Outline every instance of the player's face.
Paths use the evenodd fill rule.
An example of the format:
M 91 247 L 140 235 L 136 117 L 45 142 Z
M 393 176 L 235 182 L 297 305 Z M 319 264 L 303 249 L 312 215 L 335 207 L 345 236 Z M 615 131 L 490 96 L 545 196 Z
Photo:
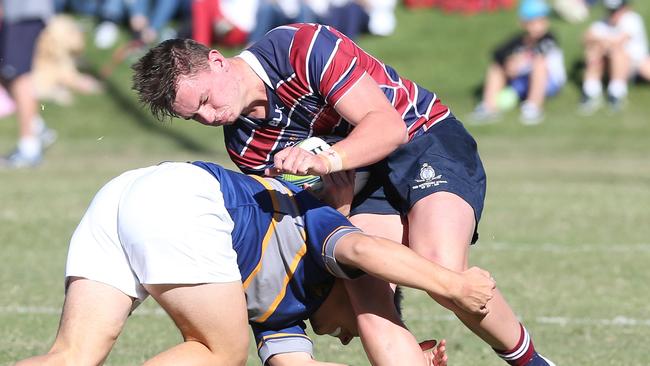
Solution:
M 347 345 L 354 337 L 358 336 L 358 330 L 354 313 L 342 281 L 338 279 L 327 298 L 315 313 L 310 317 L 310 321 L 312 328 L 317 335 L 331 335 L 339 339 L 343 345 Z
M 534 39 L 538 39 L 545 35 L 549 28 L 549 24 L 547 18 L 543 17 L 539 17 L 525 22 L 523 24 L 524 28 L 529 35 Z
M 220 126 L 233 124 L 241 113 L 242 109 L 241 97 L 239 98 L 239 87 L 232 72 L 225 72 L 224 64 L 229 61 L 222 59 L 210 60 L 208 70 L 200 71 L 196 75 L 179 77 L 176 94 L 176 98 L 173 105 L 174 111 L 184 119 L 193 119 L 205 125 Z

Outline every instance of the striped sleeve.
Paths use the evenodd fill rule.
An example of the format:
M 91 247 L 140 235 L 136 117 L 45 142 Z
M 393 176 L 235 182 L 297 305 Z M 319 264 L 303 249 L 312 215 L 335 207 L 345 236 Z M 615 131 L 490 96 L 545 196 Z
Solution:
M 254 326 L 253 331 L 257 346 L 258 354 L 263 365 L 265 365 L 269 358 L 276 354 L 296 352 L 302 352 L 307 353 L 313 356 L 313 344 L 311 340 L 305 333 L 304 329 L 305 325 L 301 322 L 300 324 L 277 330 L 265 330 Z
M 295 33 L 289 56 L 297 77 L 312 93 L 320 95 L 324 101 L 331 105 L 335 105 L 338 101 L 361 77 L 365 71 L 359 64 L 356 45 L 348 38 L 330 28 L 320 25 L 315 25 L 301 28 Z

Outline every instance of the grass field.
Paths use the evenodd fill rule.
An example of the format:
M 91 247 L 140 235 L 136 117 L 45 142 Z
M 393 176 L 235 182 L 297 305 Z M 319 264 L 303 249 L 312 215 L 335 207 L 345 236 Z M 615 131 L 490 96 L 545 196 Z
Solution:
M 518 123 L 516 110 L 498 124 L 468 127 L 477 139 L 488 175 L 488 192 L 479 245 L 472 249 L 471 263 L 490 269 L 504 294 L 533 335 L 536 347 L 559 365 L 650 366 L 647 342 L 650 337 L 650 140 L 650 86 L 632 87 L 627 108 L 620 114 L 603 113 L 587 119 L 575 113 L 580 91 L 574 83 L 547 104 L 545 123 L 529 128 Z M 63 272 L 68 240 L 94 193 L 105 181 L 125 170 L 169 160 L 213 160 L 232 167 L 223 151 L 221 130 L 179 120 L 161 125 L 139 108 L 130 89 L 130 70 L 124 65 L 107 82 L 107 92 L 102 96 L 79 97 L 70 108 L 44 104 L 43 116 L 59 133 L 59 141 L 48 151 L 45 163 L 35 170 L 0 171 L 0 364 L 9 364 L 18 359 L 46 351 L 54 338 L 63 297 Z M 512 12 L 468 17 L 430 11 L 410 12 L 400 9 L 398 33 L 387 39 L 363 38 L 360 45 L 422 84 L 436 91 L 462 120 L 474 106 L 473 91 L 482 78 L 490 48 L 517 26 Z M 418 338 L 447 338 L 451 365 L 502 365 L 493 353 L 446 312 L 420 293 L 408 290 L 404 310 L 407 323 Z M 133 315 L 106 364 L 134 365 L 180 340 L 172 323 L 149 300 Z M 317 358 L 357 365 L 368 365 L 358 340 L 344 348 L 331 337 L 315 337 Z M 587 24 L 571 25 L 554 20 L 570 68 L 581 55 L 579 36 Z M 13 118 L 0 121 L 0 150 L 9 151 L 15 142 L 16 127 Z M 90 67 L 98 68 L 110 55 L 92 50 L 88 56 Z M 638 0 L 634 5 L 650 21 L 650 3 Z M 259 364 L 252 349 L 249 365 Z

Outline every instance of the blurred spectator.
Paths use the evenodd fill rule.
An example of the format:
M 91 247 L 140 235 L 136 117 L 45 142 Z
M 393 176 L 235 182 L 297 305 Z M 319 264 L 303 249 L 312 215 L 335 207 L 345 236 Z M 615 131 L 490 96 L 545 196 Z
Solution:
M 192 39 L 209 47 L 214 43 L 218 43 L 224 46 L 232 47 L 245 45 L 248 39 L 250 32 L 254 29 L 256 22 L 256 16 L 258 9 L 258 0 L 193 0 L 191 12 L 192 16 Z
M 82 15 L 91 16 L 98 14 L 98 10 L 104 0 L 54 0 L 55 12 L 59 13 L 67 11 Z
M 0 119 L 12 115 L 15 111 L 15 107 L 16 109 L 15 103 L 7 91 L 4 86 L 0 85 Z
M 609 79 L 607 90 L 607 97 L 612 109 L 617 110 L 623 106 L 628 92 L 627 80 L 636 76 L 650 81 L 650 59 L 648 49 L 648 43 L 643 18 L 637 12 L 633 11 L 627 0 L 602 0 L 608 13 L 606 18 L 591 25 L 584 36 L 586 67 L 582 88 L 583 99 L 579 110 L 585 114 L 590 114 L 596 111 L 602 104 L 603 85 L 601 80 L 607 71 Z
M 553 7 L 556 13 L 562 18 L 568 22 L 573 23 L 577 23 L 582 22 L 586 20 L 589 14 L 589 9 L 587 0 L 554 0 Z
M 85 50 L 85 38 L 81 29 L 72 17 L 67 15 L 57 15 L 49 20 L 45 28 L 38 37 L 33 63 L 33 78 L 36 94 L 40 100 L 50 100 L 62 104 L 70 104 L 72 100 L 72 92 L 93 93 L 101 91 L 101 85 L 94 77 L 80 72 L 77 67 L 77 60 Z
M 472 14 L 487 11 L 494 11 L 500 9 L 511 9 L 515 4 L 517 0 L 404 0 L 405 7 L 414 8 L 437 7 L 449 12 L 461 12 L 467 14 Z
M 31 73 L 32 58 L 37 37 L 44 27 L 46 20 L 54 13 L 54 5 L 52 0 L 3 0 L 2 5 L 2 23 L 0 27 L 0 74 L 3 84 L 7 89 L 15 102 L 17 117 L 19 124 L 19 139 L 16 149 L 0 161 L 0 165 L 11 168 L 29 167 L 37 165 L 42 160 L 42 151 L 44 147 L 54 142 L 56 136 L 54 131 L 47 128 L 38 112 L 38 103 L 35 96 Z
M 549 7 L 543 0 L 523 0 L 519 8 L 519 18 L 524 31 L 509 40 L 497 48 L 493 56 L 493 62 L 488 68 L 483 93 L 482 100 L 471 115 L 471 121 L 478 123 L 496 120 L 501 111 L 514 107 L 522 100 L 520 119 L 523 124 L 535 124 L 541 122 L 543 118 L 543 104 L 546 97 L 556 95 L 566 82 L 566 74 L 562 51 L 559 47 L 555 37 L 549 30 L 549 22 L 547 18 L 550 11 Z
M 326 23 L 333 26 L 351 39 L 357 39 L 360 34 L 369 33 L 373 35 L 388 36 L 394 32 L 396 25 L 396 21 L 394 10 L 396 4 L 396 0 L 330 0 L 329 14 Z
M 253 43 L 259 40 L 270 30 L 276 27 L 287 24 L 302 22 L 310 23 L 316 20 L 314 12 L 310 8 L 303 0 L 259 0 L 256 18 L 256 23 L 253 29 L 248 36 L 248 43 Z
M 329 13 L 329 9 L 331 0 L 304 0 L 305 5 L 307 6 L 307 10 L 311 12 L 315 22 L 318 23 L 325 24 Z
M 132 0 L 129 10 L 130 17 L 129 21 L 131 29 L 135 32 L 144 43 L 148 44 L 160 42 L 171 38 L 175 38 L 177 34 L 173 28 L 167 27 L 168 23 L 178 14 L 189 15 L 191 6 L 191 0 Z
M 102 49 L 108 49 L 113 47 L 118 40 L 119 32 L 119 25 L 122 24 L 127 14 L 126 5 L 125 0 L 103 0 L 97 3 L 96 14 L 100 21 L 100 22 L 95 31 L 94 43 L 97 48 Z
M 325 23 L 332 26 L 351 39 L 356 40 L 360 34 L 368 32 L 368 25 L 370 18 L 361 1 L 351 0 L 331 0 L 327 16 Z

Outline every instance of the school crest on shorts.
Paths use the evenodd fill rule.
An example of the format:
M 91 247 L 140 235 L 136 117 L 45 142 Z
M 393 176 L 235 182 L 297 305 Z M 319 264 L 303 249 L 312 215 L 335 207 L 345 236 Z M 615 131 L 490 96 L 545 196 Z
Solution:
M 435 187 L 441 184 L 445 184 L 448 182 L 442 179 L 442 174 L 436 175 L 434 168 L 427 163 L 424 163 L 421 168 L 419 174 L 419 178 L 414 179 L 417 184 L 412 187 L 412 189 L 425 189 L 431 187 Z

